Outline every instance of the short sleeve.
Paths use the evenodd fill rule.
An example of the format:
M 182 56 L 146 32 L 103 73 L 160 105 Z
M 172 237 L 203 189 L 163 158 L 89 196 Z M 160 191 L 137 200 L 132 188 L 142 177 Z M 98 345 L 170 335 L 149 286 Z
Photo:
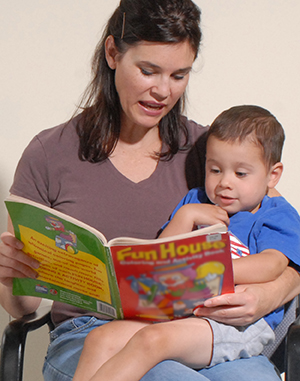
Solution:
M 292 262 L 296 265 L 296 267 L 300 266 L 300 217 L 296 210 L 281 197 L 275 200 L 276 206 L 271 208 L 260 218 L 257 221 L 254 228 L 253 236 L 256 241 L 256 252 L 260 252 L 267 249 L 274 249 L 281 252 Z
M 13 183 L 10 189 L 10 193 L 50 206 L 48 195 L 48 180 L 47 161 L 46 154 L 38 137 L 35 136 L 24 151 L 16 169 Z
M 189 191 L 186 196 L 185 195 L 179 203 L 178 203 L 176 207 L 173 211 L 169 219 L 162 227 L 160 231 L 160 232 L 165 229 L 168 224 L 172 219 L 178 210 L 184 205 L 189 204 L 210 203 L 203 188 L 199 187 L 198 188 L 194 188 Z

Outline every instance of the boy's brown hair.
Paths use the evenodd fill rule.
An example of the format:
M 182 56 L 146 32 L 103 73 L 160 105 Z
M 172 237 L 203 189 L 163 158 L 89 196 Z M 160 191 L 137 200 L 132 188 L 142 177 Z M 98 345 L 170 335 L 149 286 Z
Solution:
M 267 110 L 261 107 L 252 105 L 243 105 L 241 106 L 236 106 L 222 112 L 214 121 L 208 131 L 207 138 L 210 136 L 214 136 L 219 140 L 233 142 L 237 140 L 241 142 L 248 138 L 260 147 L 262 151 L 262 156 L 265 163 L 269 168 L 276 163 L 281 161 L 282 150 L 285 137 L 283 128 L 276 118 Z

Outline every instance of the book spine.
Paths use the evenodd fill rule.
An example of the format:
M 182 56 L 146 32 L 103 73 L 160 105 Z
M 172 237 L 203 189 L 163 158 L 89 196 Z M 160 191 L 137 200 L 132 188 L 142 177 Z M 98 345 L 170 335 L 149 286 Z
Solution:
M 109 247 L 104 247 L 106 248 L 107 266 L 108 264 L 109 279 L 111 294 L 114 306 L 115 306 L 117 313 L 117 319 L 124 319 L 124 315 L 122 307 L 119 289 L 117 282 L 117 279 L 113 262 L 111 254 L 110 249 Z

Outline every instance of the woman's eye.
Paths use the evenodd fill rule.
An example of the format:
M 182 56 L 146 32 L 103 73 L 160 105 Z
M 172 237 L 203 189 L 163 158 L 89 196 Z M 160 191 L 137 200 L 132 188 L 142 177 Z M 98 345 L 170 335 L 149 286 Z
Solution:
M 183 75 L 178 75 L 180 74 L 176 75 L 173 75 L 173 78 L 176 80 L 180 80 L 184 79 L 185 76 Z
M 144 68 L 140 68 L 142 74 L 146 76 L 149 76 L 153 74 L 153 72 L 145 69 Z

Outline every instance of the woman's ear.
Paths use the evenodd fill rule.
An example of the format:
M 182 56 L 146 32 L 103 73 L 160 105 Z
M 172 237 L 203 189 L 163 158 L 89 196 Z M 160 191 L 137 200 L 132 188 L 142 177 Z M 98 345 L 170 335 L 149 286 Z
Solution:
M 105 42 L 105 52 L 106 60 L 108 64 L 108 65 L 113 71 L 116 67 L 116 60 L 118 52 L 118 51 L 115 44 L 114 38 L 111 34 L 110 36 L 108 36 Z
M 269 180 L 268 187 L 270 189 L 274 188 L 278 183 L 281 177 L 283 170 L 283 164 L 280 162 L 278 162 L 272 166 L 270 170 L 269 176 Z

